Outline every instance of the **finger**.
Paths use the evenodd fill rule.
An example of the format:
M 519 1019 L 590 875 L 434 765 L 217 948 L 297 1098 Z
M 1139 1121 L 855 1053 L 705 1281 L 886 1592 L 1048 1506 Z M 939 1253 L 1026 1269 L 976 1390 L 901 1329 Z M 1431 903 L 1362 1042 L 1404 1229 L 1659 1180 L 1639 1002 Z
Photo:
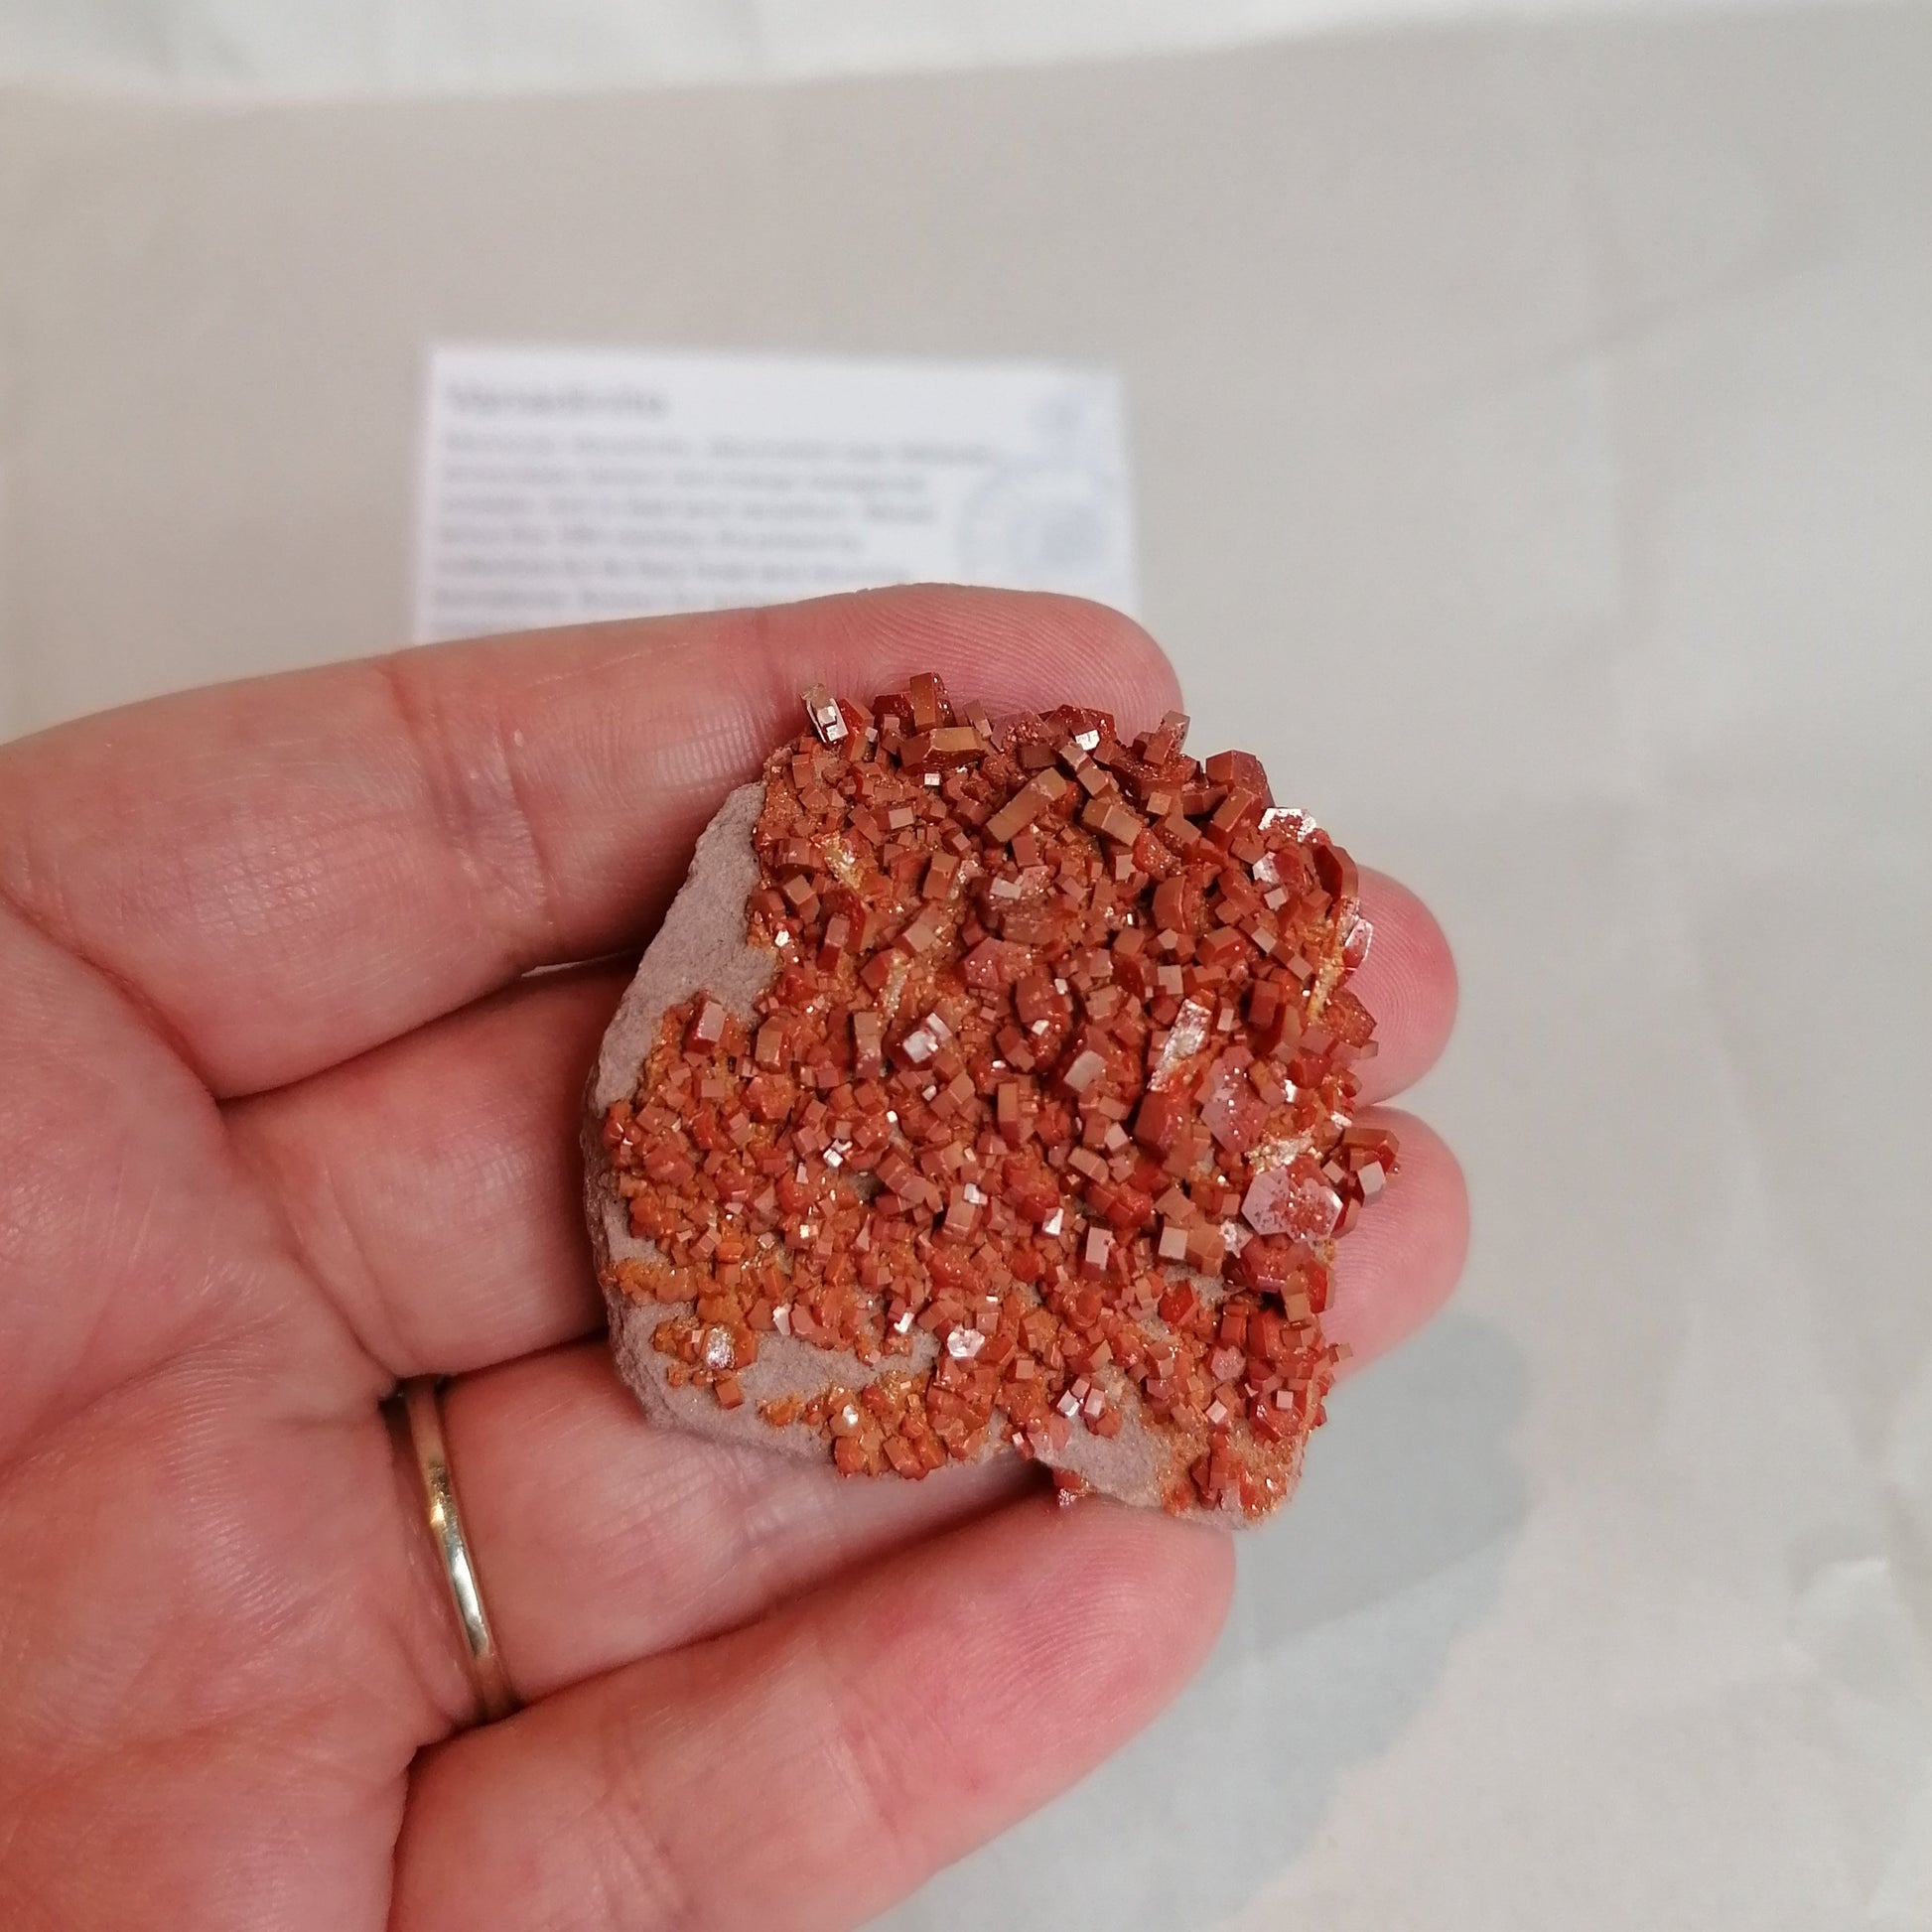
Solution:
M 1361 876 L 1361 907 L 1373 927 L 1369 953 L 1352 980 L 1353 989 L 1376 1020 L 1377 1054 L 1360 1065 L 1362 1097 L 1370 1102 L 1388 1099 L 1419 1080 L 1440 1058 L 1454 1024 L 1458 998 L 1456 971 L 1446 935 L 1424 902 L 1397 880 L 1364 869 Z
M 0 755 L 0 885 L 51 935 L 130 987 L 217 1094 L 257 1091 L 330 1065 L 470 1001 L 536 965 L 599 956 L 638 939 L 676 885 L 696 835 L 725 793 L 800 723 L 799 691 L 816 681 L 867 694 L 928 667 L 998 710 L 1082 697 L 1144 725 L 1176 701 L 1172 669 L 1140 627 L 1102 607 L 1056 598 L 924 587 L 770 609 L 596 626 L 415 651 L 169 698 L 46 733 Z
M 369 1352 L 397 1375 L 459 1371 L 514 1358 L 584 1333 L 602 1319 L 583 1228 L 578 1120 L 585 1075 L 627 973 L 615 968 L 543 976 L 310 1080 L 232 1105 L 227 1114 L 238 1145 L 270 1184 L 311 1265 Z M 1383 1093 L 1434 1058 L 1453 1017 L 1454 973 L 1439 929 L 1419 900 L 1392 881 L 1365 875 L 1364 903 L 1377 927 L 1368 963 L 1393 1019 L 1378 1030 L 1383 1051 L 1363 1066 Z
M 461 1470 L 466 1522 L 486 1569 L 492 1621 L 519 1695 L 527 1701 L 640 1658 L 739 1626 L 859 1563 L 966 1519 L 1038 1484 L 1038 1471 L 1016 1459 L 945 1469 L 922 1481 L 845 1479 L 827 1462 L 803 1461 L 754 1446 L 734 1448 L 647 1423 L 599 1339 L 459 1380 L 445 1392 L 445 1424 L 453 1465 Z
M 586 1074 L 629 973 L 605 966 L 543 975 L 311 1079 L 228 1106 L 232 1142 L 276 1199 L 307 1263 L 365 1350 L 398 1378 L 426 1372 L 455 1373 L 521 1356 L 588 1332 L 604 1319 L 585 1225 L 579 1128 Z
M 1330 1306 L 1323 1319 L 1328 1338 L 1349 1346 L 1351 1368 L 1368 1364 L 1424 1325 L 1449 1296 L 1460 1276 L 1468 1245 L 1469 1213 L 1464 1177 L 1452 1152 L 1426 1122 L 1400 1110 L 1370 1109 L 1363 1124 L 1391 1129 L 1399 1141 L 1398 1168 L 1380 1196 L 1337 1247 Z
M 975 1510 L 1025 1478 L 1019 1464 L 943 1471 L 923 1482 L 839 1479 L 826 1464 L 797 1462 L 750 1446 L 732 1454 L 680 1433 L 646 1426 L 600 1340 L 458 1381 L 445 1402 L 454 1464 L 461 1472 L 465 1511 L 486 1570 L 493 1621 L 517 1685 L 526 1698 L 746 1621 L 864 1556 Z M 1459 1172 L 1446 1147 L 1420 1123 L 1403 1116 L 1376 1116 L 1406 1137 L 1398 1174 L 1343 1246 L 1329 1327 L 1363 1362 L 1392 1345 L 1437 1308 L 1452 1287 L 1466 1224 Z
M 506 1724 L 461 1737 L 427 1759 L 413 1783 L 396 1863 L 395 1923 L 410 1932 L 489 1924 L 507 1932 L 566 1924 L 592 1932 L 638 1926 L 833 1928 L 857 1924 L 1061 1789 L 1148 1721 L 1201 1662 L 1225 1613 L 1233 1565 L 1225 1536 L 1094 1502 L 1063 1513 L 1027 1501 L 819 1594 L 755 1627 L 565 1692 Z

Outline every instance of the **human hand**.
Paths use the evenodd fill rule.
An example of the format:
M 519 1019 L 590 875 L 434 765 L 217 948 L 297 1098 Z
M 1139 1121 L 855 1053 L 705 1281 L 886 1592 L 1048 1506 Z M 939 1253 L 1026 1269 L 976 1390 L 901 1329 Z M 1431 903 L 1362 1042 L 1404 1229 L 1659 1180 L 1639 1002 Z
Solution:
M 1055 1513 L 1017 1463 L 876 1482 L 650 1429 L 613 1372 L 582 1225 L 576 1128 L 584 1076 L 629 968 L 580 964 L 635 947 L 674 890 L 702 822 L 796 720 L 805 685 L 867 694 L 928 667 L 996 710 L 1079 698 L 1144 725 L 1178 701 L 1166 660 L 1125 619 L 1057 600 L 934 589 L 439 648 L 163 699 L 0 750 L 0 1922 L 9 1927 L 377 1928 L 842 1927 L 863 1919 L 1067 1784 L 1150 1718 L 1203 1658 L 1222 1619 L 1233 1561 L 1224 1535 L 1095 1500 Z M 1402 1118 L 1403 1171 L 1344 1246 L 1328 1329 L 1365 1360 L 1417 1325 L 1451 1287 L 1465 1239 L 1461 1179 L 1439 1140 Z M 481 1729 L 417 1490 L 380 1409 L 400 1377 L 446 1373 L 445 1429 L 492 1620 L 524 1711 Z M 1382 1025 L 1366 1098 L 1386 1099 L 1434 1059 L 1451 1021 L 1454 977 L 1435 923 L 1400 887 L 1363 876 L 1377 941 L 1357 984 Z

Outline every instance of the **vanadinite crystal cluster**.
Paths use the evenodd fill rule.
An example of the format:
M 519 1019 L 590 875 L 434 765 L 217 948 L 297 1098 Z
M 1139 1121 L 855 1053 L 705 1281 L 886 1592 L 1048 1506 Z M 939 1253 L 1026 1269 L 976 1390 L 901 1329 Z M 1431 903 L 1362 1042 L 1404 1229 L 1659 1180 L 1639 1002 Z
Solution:
M 738 962 L 711 975 L 674 907 L 664 943 L 694 956 L 632 1025 L 618 1073 L 593 1095 L 593 1219 L 615 1321 L 631 1337 L 625 1372 L 673 1417 L 830 1456 L 842 1472 L 911 1477 L 1010 1449 L 1053 1465 L 1064 1491 L 1092 1485 L 1174 1510 L 1264 1515 L 1290 1492 L 1338 1359 L 1322 1330 L 1335 1244 L 1394 1172 L 1393 1138 L 1350 1118 L 1374 1023 L 1347 983 L 1370 944 L 1351 860 L 1306 817 L 1275 805 L 1261 763 L 1244 752 L 1188 757 L 1183 716 L 1124 741 L 1107 713 L 1073 707 L 995 721 L 926 675 L 869 705 L 806 693 L 807 731 L 771 756 L 740 822 L 742 926 L 713 941 Z

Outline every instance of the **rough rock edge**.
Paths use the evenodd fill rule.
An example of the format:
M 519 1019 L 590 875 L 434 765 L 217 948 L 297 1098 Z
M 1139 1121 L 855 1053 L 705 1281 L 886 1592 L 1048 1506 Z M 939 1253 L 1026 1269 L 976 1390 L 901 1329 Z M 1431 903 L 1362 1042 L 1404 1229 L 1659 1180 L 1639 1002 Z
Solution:
M 761 780 L 734 789 L 699 839 L 689 873 L 606 1033 L 588 1088 L 583 1129 L 587 1218 L 600 1277 L 607 1281 L 619 1260 L 661 1261 L 656 1245 L 630 1233 L 626 1206 L 615 1187 L 602 1140 L 602 1120 L 613 1101 L 630 1098 L 665 1010 L 702 989 L 747 1021 L 777 966 L 777 955 L 746 943 L 746 902 L 759 881 L 753 835 L 764 799 Z M 747 1401 L 739 1410 L 722 1410 L 707 1387 L 672 1388 L 651 1338 L 660 1321 L 694 1311 L 695 1302 L 639 1304 L 610 1285 L 605 1294 L 618 1369 L 651 1420 L 711 1440 L 755 1446 L 829 1463 L 826 1441 L 803 1422 L 775 1429 L 757 1412 L 764 1399 L 794 1394 L 810 1397 L 837 1382 L 857 1392 L 881 1373 L 922 1369 L 934 1359 L 938 1346 L 929 1335 L 915 1334 L 915 1352 L 868 1367 L 851 1354 L 773 1333 L 759 1336 L 759 1359 L 738 1374 Z M 1066 1447 L 1038 1459 L 1078 1474 L 1096 1488 L 1137 1506 L 1162 1507 L 1171 1454 L 1166 1438 L 1142 1421 L 1137 1391 L 1118 1376 L 1108 1384 L 1123 1413 L 1123 1430 L 1110 1441 L 1076 1426 Z M 1235 1500 L 1214 1511 L 1195 1505 L 1183 1513 L 1241 1524 L 1248 1520 Z M 1196 1291 L 1214 1301 L 1227 1291 L 1219 1279 L 1193 1275 Z M 979 1459 L 1016 1452 L 1005 1443 L 991 1440 Z

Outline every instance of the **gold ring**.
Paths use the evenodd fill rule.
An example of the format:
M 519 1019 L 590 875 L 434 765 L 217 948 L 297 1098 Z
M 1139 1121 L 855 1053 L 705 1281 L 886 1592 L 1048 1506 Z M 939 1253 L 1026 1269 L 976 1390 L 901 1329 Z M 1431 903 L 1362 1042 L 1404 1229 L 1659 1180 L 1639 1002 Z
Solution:
M 416 1455 L 429 1528 L 443 1564 L 446 1580 L 463 1641 L 470 1679 L 477 1696 L 480 1723 L 490 1723 L 511 1715 L 518 1707 L 485 1610 L 478 1568 L 465 1534 L 441 1420 L 437 1378 L 425 1376 L 406 1381 L 401 1390 L 410 1437 Z

